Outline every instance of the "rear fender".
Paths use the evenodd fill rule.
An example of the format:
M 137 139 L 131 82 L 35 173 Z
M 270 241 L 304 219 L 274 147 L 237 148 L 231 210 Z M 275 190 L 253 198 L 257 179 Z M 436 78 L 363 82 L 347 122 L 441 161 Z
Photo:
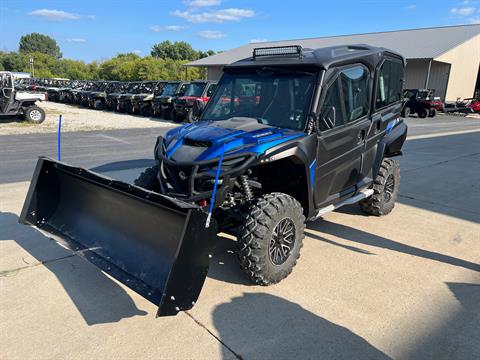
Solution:
M 393 157 L 398 156 L 403 154 L 401 150 L 407 136 L 407 125 L 402 121 L 396 126 L 391 129 L 387 129 L 387 134 L 379 143 L 377 148 L 377 152 L 373 168 L 373 177 L 374 179 L 377 175 L 382 162 L 385 157 Z

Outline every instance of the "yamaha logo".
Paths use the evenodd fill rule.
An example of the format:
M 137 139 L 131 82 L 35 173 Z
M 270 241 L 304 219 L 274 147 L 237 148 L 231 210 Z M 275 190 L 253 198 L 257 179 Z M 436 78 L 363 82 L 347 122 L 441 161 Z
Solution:
M 182 180 L 186 180 L 187 178 L 186 174 L 182 171 L 181 170 L 178 174 L 179 178 Z

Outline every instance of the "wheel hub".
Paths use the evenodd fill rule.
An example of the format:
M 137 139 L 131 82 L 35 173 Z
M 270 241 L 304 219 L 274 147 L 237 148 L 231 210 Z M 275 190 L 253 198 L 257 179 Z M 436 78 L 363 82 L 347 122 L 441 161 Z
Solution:
M 273 231 L 272 236 L 269 247 L 269 257 L 271 261 L 274 265 L 280 265 L 284 263 L 288 258 L 294 246 L 295 242 L 295 227 L 293 222 L 290 218 L 285 218 L 280 221 L 275 227 Z
M 32 110 L 30 113 L 30 118 L 35 121 L 39 121 L 41 119 L 41 115 L 40 111 L 36 110 Z
M 387 178 L 384 189 L 384 197 L 387 202 L 391 200 L 392 198 L 395 187 L 395 179 L 392 173 Z

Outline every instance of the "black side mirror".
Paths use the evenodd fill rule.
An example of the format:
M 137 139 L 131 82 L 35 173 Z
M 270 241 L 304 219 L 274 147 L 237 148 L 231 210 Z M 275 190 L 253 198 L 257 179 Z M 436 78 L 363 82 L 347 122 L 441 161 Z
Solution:
M 327 130 L 335 127 L 336 119 L 336 110 L 335 106 L 325 106 L 327 107 L 322 107 L 320 114 L 316 119 L 316 124 L 317 128 L 319 131 L 323 130 Z

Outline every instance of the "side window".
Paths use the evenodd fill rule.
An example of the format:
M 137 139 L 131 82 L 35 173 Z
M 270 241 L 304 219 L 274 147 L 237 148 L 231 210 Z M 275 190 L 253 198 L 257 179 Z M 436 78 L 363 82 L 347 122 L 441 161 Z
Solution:
M 387 59 L 382 65 L 378 74 L 376 101 L 376 109 L 381 108 L 401 100 L 402 98 L 402 94 L 404 75 L 404 70 L 402 62 Z
M 206 97 L 211 97 L 213 94 L 216 88 L 216 84 L 211 84 L 208 89 L 207 92 Z
M 335 123 L 329 125 L 335 125 L 332 127 L 337 127 L 344 124 L 344 118 L 343 114 L 342 103 L 340 93 L 340 87 L 338 77 L 330 86 L 327 91 L 323 105 L 321 110 L 322 114 L 321 116 L 327 116 L 326 113 L 330 109 L 335 109 L 329 111 L 335 111 Z M 331 128 L 325 121 L 320 121 L 320 131 L 325 131 Z M 331 123 L 333 121 L 326 119 L 327 122 Z
M 362 117 L 368 114 L 370 101 L 369 90 L 369 71 L 364 67 L 360 65 L 341 71 L 340 76 L 344 101 L 345 101 L 346 117 L 347 122 L 353 121 Z

